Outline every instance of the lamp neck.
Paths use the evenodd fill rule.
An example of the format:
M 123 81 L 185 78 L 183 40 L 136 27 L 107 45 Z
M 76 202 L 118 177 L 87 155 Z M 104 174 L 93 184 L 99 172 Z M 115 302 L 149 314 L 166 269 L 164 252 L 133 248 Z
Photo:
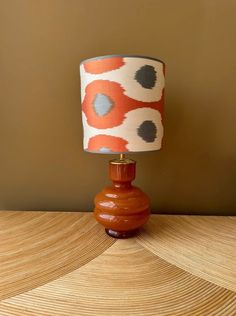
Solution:
M 109 171 L 110 179 L 112 180 L 114 187 L 121 189 L 124 189 L 132 187 L 131 183 L 135 178 L 135 172 L 136 162 L 132 160 L 124 159 L 120 160 L 116 160 L 110 161 L 109 166 Z

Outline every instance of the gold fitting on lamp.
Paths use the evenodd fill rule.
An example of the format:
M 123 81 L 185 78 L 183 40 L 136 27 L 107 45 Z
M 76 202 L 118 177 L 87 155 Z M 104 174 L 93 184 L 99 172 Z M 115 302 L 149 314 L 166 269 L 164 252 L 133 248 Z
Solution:
M 134 164 L 137 162 L 131 159 L 126 158 L 125 154 L 121 153 L 119 159 L 114 159 L 109 162 L 112 164 Z

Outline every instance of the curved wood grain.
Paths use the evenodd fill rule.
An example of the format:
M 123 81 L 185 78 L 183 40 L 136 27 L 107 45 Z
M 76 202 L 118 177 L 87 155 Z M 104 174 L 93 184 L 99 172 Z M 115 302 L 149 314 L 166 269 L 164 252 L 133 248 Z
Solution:
M 165 260 L 197 276 L 233 291 L 236 291 L 236 217 L 212 216 L 168 216 L 160 215 L 151 218 L 138 238 L 138 242 L 147 249 Z
M 236 294 L 233 290 L 236 282 L 235 269 L 236 223 L 234 218 L 221 217 L 165 216 L 154 215 L 138 237 L 125 240 L 115 240 L 107 236 L 101 226 L 96 223 L 91 214 L 86 213 L 32 212 L 0 212 L 0 258 L 1 294 L 4 299 L 0 304 L 0 316 L 42 315 L 46 316 L 85 315 L 122 315 L 133 316 L 137 315 L 170 316 L 234 316 L 236 312 Z
M 104 230 L 94 219 L 89 213 L 37 212 L 16 212 L 2 211 L 0 217 L 0 300 L 26 291 L 46 283 L 80 267 L 99 255 L 115 241 L 104 234 Z
M 15 315 L 132 315 L 203 315 L 228 315 L 236 310 L 236 294 L 226 290 L 194 276 L 164 261 L 143 248 L 133 240 L 120 240 L 94 260 L 79 269 L 43 286 L 5 301 L 0 305 L 3 312 L 13 310 Z

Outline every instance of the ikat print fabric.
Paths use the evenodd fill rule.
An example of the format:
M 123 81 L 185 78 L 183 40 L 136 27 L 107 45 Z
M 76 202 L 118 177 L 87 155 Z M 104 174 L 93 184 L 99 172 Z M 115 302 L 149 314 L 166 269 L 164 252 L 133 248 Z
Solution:
M 83 142 L 85 151 L 100 153 L 121 153 L 147 151 L 157 150 L 161 148 L 163 135 L 163 121 L 164 85 L 165 84 L 164 71 L 165 66 L 163 62 L 153 58 L 138 56 L 110 55 L 88 59 L 83 61 L 80 66 L 81 84 L 82 117 L 84 133 L 84 140 Z

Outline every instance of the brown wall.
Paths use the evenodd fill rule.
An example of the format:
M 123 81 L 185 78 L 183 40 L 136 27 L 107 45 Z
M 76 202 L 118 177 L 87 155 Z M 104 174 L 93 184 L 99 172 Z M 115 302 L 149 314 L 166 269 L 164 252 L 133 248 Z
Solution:
M 118 0 L 0 0 L 0 176 L 0 209 L 91 210 L 93 195 L 107 183 L 107 161 L 111 156 L 83 153 L 79 85 L 79 64 L 82 58 L 113 53 L 150 55 L 164 60 L 167 65 L 166 96 L 165 145 L 162 151 L 131 156 L 138 161 L 137 185 L 141 186 L 151 197 L 153 209 L 163 212 L 236 214 L 236 15 L 236 1 L 202 0 Z

